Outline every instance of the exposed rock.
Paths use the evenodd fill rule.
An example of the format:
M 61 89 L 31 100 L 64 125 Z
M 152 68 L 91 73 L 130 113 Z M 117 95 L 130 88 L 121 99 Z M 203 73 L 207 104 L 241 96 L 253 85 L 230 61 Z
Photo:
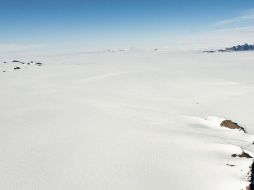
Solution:
M 254 190 L 254 162 L 251 167 L 250 173 L 250 177 L 249 180 L 250 184 L 247 188 L 246 186 L 246 190 Z
M 242 51 L 253 51 L 254 49 L 254 45 L 250 45 L 246 43 L 247 44 L 239 45 L 223 49 L 215 50 L 202 51 L 204 52 L 202 53 L 207 53 L 222 52 L 227 52 Z
M 22 69 L 20 67 L 14 67 L 14 70 Z
M 207 51 L 203 51 L 203 53 L 215 53 L 217 51 L 209 50 Z
M 254 45 L 250 45 L 246 43 L 247 44 L 242 45 L 234 46 L 230 48 L 226 48 L 226 51 L 247 51 L 254 50 Z
M 247 158 L 250 159 L 250 158 L 254 158 L 253 157 L 249 155 L 249 154 L 244 151 L 243 150 L 241 154 L 232 154 L 232 157 Z
M 224 120 L 220 125 L 222 126 L 220 127 L 225 127 L 231 129 L 237 129 L 244 132 L 245 133 L 247 133 L 245 129 L 244 128 L 240 126 L 236 123 L 230 120 Z
M 226 165 L 231 167 L 235 167 L 235 165 L 227 164 Z
M 38 62 L 34 64 L 40 66 L 43 64 L 39 62 Z
M 11 61 L 14 63 L 19 63 L 24 64 L 26 63 L 16 60 Z

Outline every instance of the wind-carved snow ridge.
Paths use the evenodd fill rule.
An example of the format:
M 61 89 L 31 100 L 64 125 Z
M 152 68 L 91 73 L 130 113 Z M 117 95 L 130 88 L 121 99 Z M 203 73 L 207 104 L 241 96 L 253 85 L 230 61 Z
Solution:
M 234 168 L 236 167 L 239 171 L 239 173 L 244 172 L 246 177 L 240 179 L 246 182 L 243 189 L 252 190 L 253 188 L 253 184 L 254 180 L 253 173 L 254 168 L 253 167 L 254 162 L 253 161 L 254 154 L 253 151 L 254 149 L 253 144 L 254 136 L 246 133 L 244 130 L 234 129 L 230 129 L 222 126 L 222 123 L 226 121 L 231 121 L 224 118 L 215 116 L 201 117 L 191 116 L 187 118 L 191 121 L 191 122 L 202 126 L 208 130 L 212 130 L 210 132 L 216 140 L 222 146 L 226 145 L 225 152 L 230 153 L 231 157 L 228 157 L 228 163 L 224 163 L 228 166 Z M 250 185 L 248 184 L 250 181 Z

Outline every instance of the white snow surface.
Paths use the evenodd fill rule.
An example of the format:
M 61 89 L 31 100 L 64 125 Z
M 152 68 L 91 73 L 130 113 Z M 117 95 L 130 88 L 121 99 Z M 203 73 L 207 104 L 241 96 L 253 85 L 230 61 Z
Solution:
M 0 63 L 0 189 L 7 190 L 162 190 L 170 189 L 179 190 L 236 190 L 245 189 L 248 183 L 246 177 L 253 160 L 244 158 L 234 158 L 230 156 L 235 153 L 240 154 L 242 149 L 250 153 L 254 152 L 254 118 L 254 52 L 207 54 L 193 53 L 141 52 L 137 53 L 101 53 L 43 57 L 36 58 L 45 64 L 41 66 L 23 66 L 17 63 Z M 248 134 L 239 131 L 220 127 L 220 123 L 225 119 L 231 119 L 247 129 Z M 23 61 L 37 57 L 14 57 Z M 14 65 L 23 67 L 19 70 L 13 70 Z M 231 167 L 226 164 L 235 165 Z

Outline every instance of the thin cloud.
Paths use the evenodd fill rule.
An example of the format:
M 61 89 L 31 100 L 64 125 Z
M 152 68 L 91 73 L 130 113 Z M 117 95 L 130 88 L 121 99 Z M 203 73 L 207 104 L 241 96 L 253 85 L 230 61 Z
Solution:
M 251 10 L 245 11 L 245 13 L 243 15 L 236 17 L 224 20 L 217 22 L 214 26 L 217 28 L 232 27 L 236 27 L 240 25 L 245 24 L 247 25 L 253 22 L 254 22 L 254 9 L 249 9 Z

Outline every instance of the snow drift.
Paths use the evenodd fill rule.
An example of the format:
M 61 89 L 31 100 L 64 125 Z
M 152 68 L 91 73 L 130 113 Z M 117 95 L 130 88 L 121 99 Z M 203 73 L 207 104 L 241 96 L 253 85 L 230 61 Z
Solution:
M 200 189 L 213 190 L 237 190 L 245 188 L 249 183 L 246 178 L 253 159 L 232 157 L 231 154 L 240 154 L 242 150 L 253 153 L 253 132 L 254 94 L 253 53 L 203 54 L 174 54 L 163 52 L 151 53 L 110 53 L 55 57 L 40 57 L 44 65 L 40 67 L 28 67 L 17 70 L 7 69 L 14 67 L 0 64 L 0 69 L 8 72 L 0 72 L 0 177 L 0 189 L 19 190 L 43 190 L 47 189 L 62 190 L 163 190 L 168 189 L 181 190 L 185 189 L 194 190 Z M 240 123 L 247 130 L 249 134 L 220 127 L 220 122 L 224 119 L 230 119 Z

